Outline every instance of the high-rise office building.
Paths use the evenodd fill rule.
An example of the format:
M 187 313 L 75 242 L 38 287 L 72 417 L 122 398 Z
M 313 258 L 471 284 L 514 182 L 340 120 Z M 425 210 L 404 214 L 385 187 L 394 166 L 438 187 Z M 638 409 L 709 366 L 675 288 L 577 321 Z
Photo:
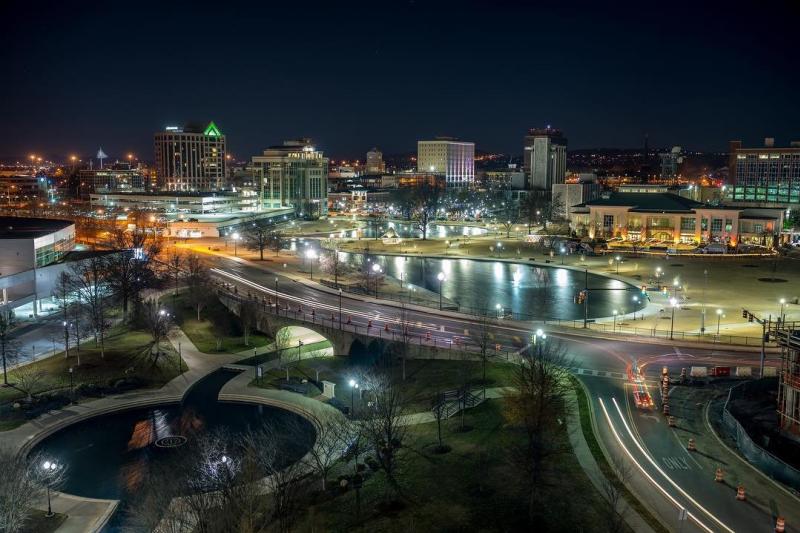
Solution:
M 444 176 L 447 187 L 468 187 L 474 182 L 475 171 L 474 160 L 475 145 L 471 142 L 464 142 L 449 138 L 438 138 L 432 141 L 418 141 L 417 166 L 418 172 L 425 172 Z
M 293 207 L 299 216 L 310 218 L 327 215 L 327 189 L 328 159 L 314 147 L 310 139 L 287 140 L 281 145 L 272 146 L 266 149 L 261 156 L 252 156 L 251 168 L 259 186 L 259 193 L 262 209 Z
M 550 191 L 554 183 L 564 183 L 566 172 L 566 162 L 567 140 L 559 130 L 548 127 L 541 129 L 530 129 L 524 140 L 523 166 L 525 173 L 528 177 L 528 188 L 536 190 L 545 190 Z
M 385 173 L 385 165 L 383 159 L 382 152 L 375 148 L 367 152 L 365 170 L 366 175 L 375 175 Z
M 733 201 L 770 202 L 789 204 L 800 204 L 800 142 L 791 142 L 789 147 L 775 147 L 774 138 L 766 138 L 764 147 L 756 148 L 742 148 L 742 141 L 730 141 L 729 176 L 733 186 Z
M 223 189 L 225 185 L 226 169 L 226 139 L 213 121 L 204 128 L 195 125 L 177 126 L 168 126 L 164 131 L 155 134 L 155 166 L 158 188 L 173 191 L 213 191 Z
M 675 181 L 678 177 L 679 165 L 683 160 L 682 148 L 678 146 L 674 146 L 670 152 L 663 153 L 659 153 L 660 165 L 660 178 L 664 181 Z

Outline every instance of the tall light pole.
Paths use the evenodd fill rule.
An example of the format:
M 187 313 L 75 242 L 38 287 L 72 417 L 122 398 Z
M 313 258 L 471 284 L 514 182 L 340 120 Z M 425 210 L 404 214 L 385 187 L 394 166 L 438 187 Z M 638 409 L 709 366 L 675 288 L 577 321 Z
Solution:
M 354 392 L 357 388 L 358 390 L 359 385 L 354 379 L 350 379 L 349 384 L 351 388 L 351 418 L 354 418 Z
M 619 272 L 619 268 L 621 260 L 621 258 L 618 254 L 615 258 L 616 264 L 616 273 L 618 276 Z
M 338 291 L 339 299 L 339 325 L 340 331 L 342 328 L 342 290 L 340 287 Z
M 672 305 L 671 324 L 670 333 L 670 340 L 672 340 L 673 339 L 674 327 L 675 307 L 676 308 L 678 302 L 676 298 L 672 297 L 670 300 L 670 304 Z
M 445 275 L 443 272 L 439 272 L 437 276 L 437 278 L 439 282 L 439 310 L 442 310 L 442 284 L 445 279 Z
M 546 338 L 546 334 L 544 333 L 542 329 L 537 329 L 535 333 L 531 336 L 535 347 L 537 351 L 537 356 L 541 357 L 542 346 Z
M 232 238 L 234 242 L 235 257 L 238 256 L 238 241 L 240 237 L 240 233 L 237 232 L 233 233 Z
M 502 308 L 501 304 L 497 303 L 495 307 L 497 316 L 498 319 L 502 318 Z
M 633 300 L 634 304 L 633 309 L 633 319 L 635 323 L 636 318 L 635 315 L 636 311 L 636 307 L 638 304 L 639 300 L 638 296 L 633 296 Z
M 722 309 L 718 309 L 716 310 L 717 318 L 717 337 L 719 337 L 720 331 L 720 320 L 723 315 L 724 317 Z
M 613 327 L 612 332 L 615 332 L 616 330 L 616 321 L 618 313 L 618 312 L 615 308 L 612 312 L 613 316 Z
M 373 273 L 374 271 L 375 279 L 375 297 L 378 298 L 378 276 L 381 270 L 381 266 L 377 263 L 373 263 L 372 268 Z
M 317 256 L 316 252 L 312 249 L 309 249 L 306 253 L 306 257 L 308 258 L 310 267 L 310 279 L 313 280 L 313 263 Z
M 54 515 L 51 505 L 50 489 L 51 481 L 51 477 L 55 472 L 59 466 L 54 462 L 48 461 L 44 461 L 42 465 L 46 479 L 46 489 L 48 505 L 48 510 L 46 514 L 47 517 L 53 517 Z
M 278 277 L 275 277 L 274 282 L 275 280 L 275 297 L 276 315 L 279 314 L 279 310 L 278 291 L 278 281 L 279 281 Z
M 780 321 L 781 323 L 785 322 L 784 309 L 785 309 L 786 299 L 782 297 L 779 301 L 779 302 L 781 306 L 780 313 Z

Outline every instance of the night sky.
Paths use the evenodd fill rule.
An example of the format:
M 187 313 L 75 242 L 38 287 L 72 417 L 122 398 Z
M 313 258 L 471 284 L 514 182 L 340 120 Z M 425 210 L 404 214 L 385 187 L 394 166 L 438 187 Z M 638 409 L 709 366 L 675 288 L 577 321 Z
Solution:
M 82 2 L 80 6 L 4 0 L 0 6 L 2 70 L 0 89 L 0 123 L 4 127 L 0 156 L 91 154 L 101 145 L 113 159 L 132 151 L 143 159 L 152 159 L 152 134 L 166 125 L 213 119 L 228 137 L 229 151 L 240 159 L 260 152 L 265 147 L 296 136 L 311 136 L 329 156 L 361 157 L 374 144 L 387 153 L 414 152 L 417 139 L 443 134 L 475 141 L 479 150 L 519 154 L 526 128 L 549 125 L 563 129 L 572 147 L 640 147 L 647 132 L 652 146 L 682 145 L 690 149 L 725 150 L 730 138 L 756 144 L 769 135 L 782 145 L 800 138 L 800 70 L 796 44 L 799 14 L 796 2 L 721 3 L 717 8 L 700 1 L 616 3 L 612 9 L 595 2 L 584 5 L 572 2 L 460 2 L 392 1 L 365 3 L 296 1 L 244 3 L 229 0 L 213 2 Z

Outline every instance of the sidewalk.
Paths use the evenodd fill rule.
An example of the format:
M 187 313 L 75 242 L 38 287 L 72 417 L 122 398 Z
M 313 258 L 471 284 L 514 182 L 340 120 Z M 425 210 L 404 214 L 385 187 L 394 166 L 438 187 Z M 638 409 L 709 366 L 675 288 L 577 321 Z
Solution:
M 119 395 L 111 396 L 67 406 L 59 410 L 49 412 L 13 430 L 2 433 L 2 445 L 16 451 L 21 455 L 27 454 L 40 441 L 61 429 L 80 421 L 117 411 L 161 404 L 180 402 L 188 390 L 202 378 L 224 365 L 240 359 L 240 355 L 222 354 L 203 354 L 179 328 L 173 328 L 168 337 L 176 350 L 180 349 L 184 361 L 188 369 L 157 390 L 140 390 Z M 67 520 L 59 527 L 58 532 L 72 533 L 100 531 L 116 508 L 118 501 L 87 498 L 59 492 L 51 492 L 51 503 L 54 511 L 68 515 Z M 36 507 L 43 510 L 47 508 L 46 500 L 42 500 Z

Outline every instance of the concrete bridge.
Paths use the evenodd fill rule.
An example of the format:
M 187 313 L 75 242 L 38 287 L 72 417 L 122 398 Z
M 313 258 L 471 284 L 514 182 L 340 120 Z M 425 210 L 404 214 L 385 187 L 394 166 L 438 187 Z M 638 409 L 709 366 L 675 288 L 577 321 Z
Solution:
M 387 317 L 379 322 L 360 317 L 353 318 L 346 314 L 342 315 L 337 311 L 315 309 L 296 304 L 292 307 L 282 303 L 278 305 L 270 298 L 234 293 L 222 288 L 217 288 L 219 299 L 231 312 L 241 317 L 243 311 L 253 315 L 252 327 L 274 338 L 282 328 L 293 326 L 299 326 L 317 333 L 332 343 L 334 355 L 361 356 L 375 356 L 387 354 L 400 356 L 404 354 L 409 358 L 454 359 L 479 350 L 478 346 L 466 336 L 461 337 L 440 331 L 418 332 L 420 324 L 402 320 L 402 315 L 394 319 Z M 509 357 L 509 353 L 492 344 L 491 356 Z

